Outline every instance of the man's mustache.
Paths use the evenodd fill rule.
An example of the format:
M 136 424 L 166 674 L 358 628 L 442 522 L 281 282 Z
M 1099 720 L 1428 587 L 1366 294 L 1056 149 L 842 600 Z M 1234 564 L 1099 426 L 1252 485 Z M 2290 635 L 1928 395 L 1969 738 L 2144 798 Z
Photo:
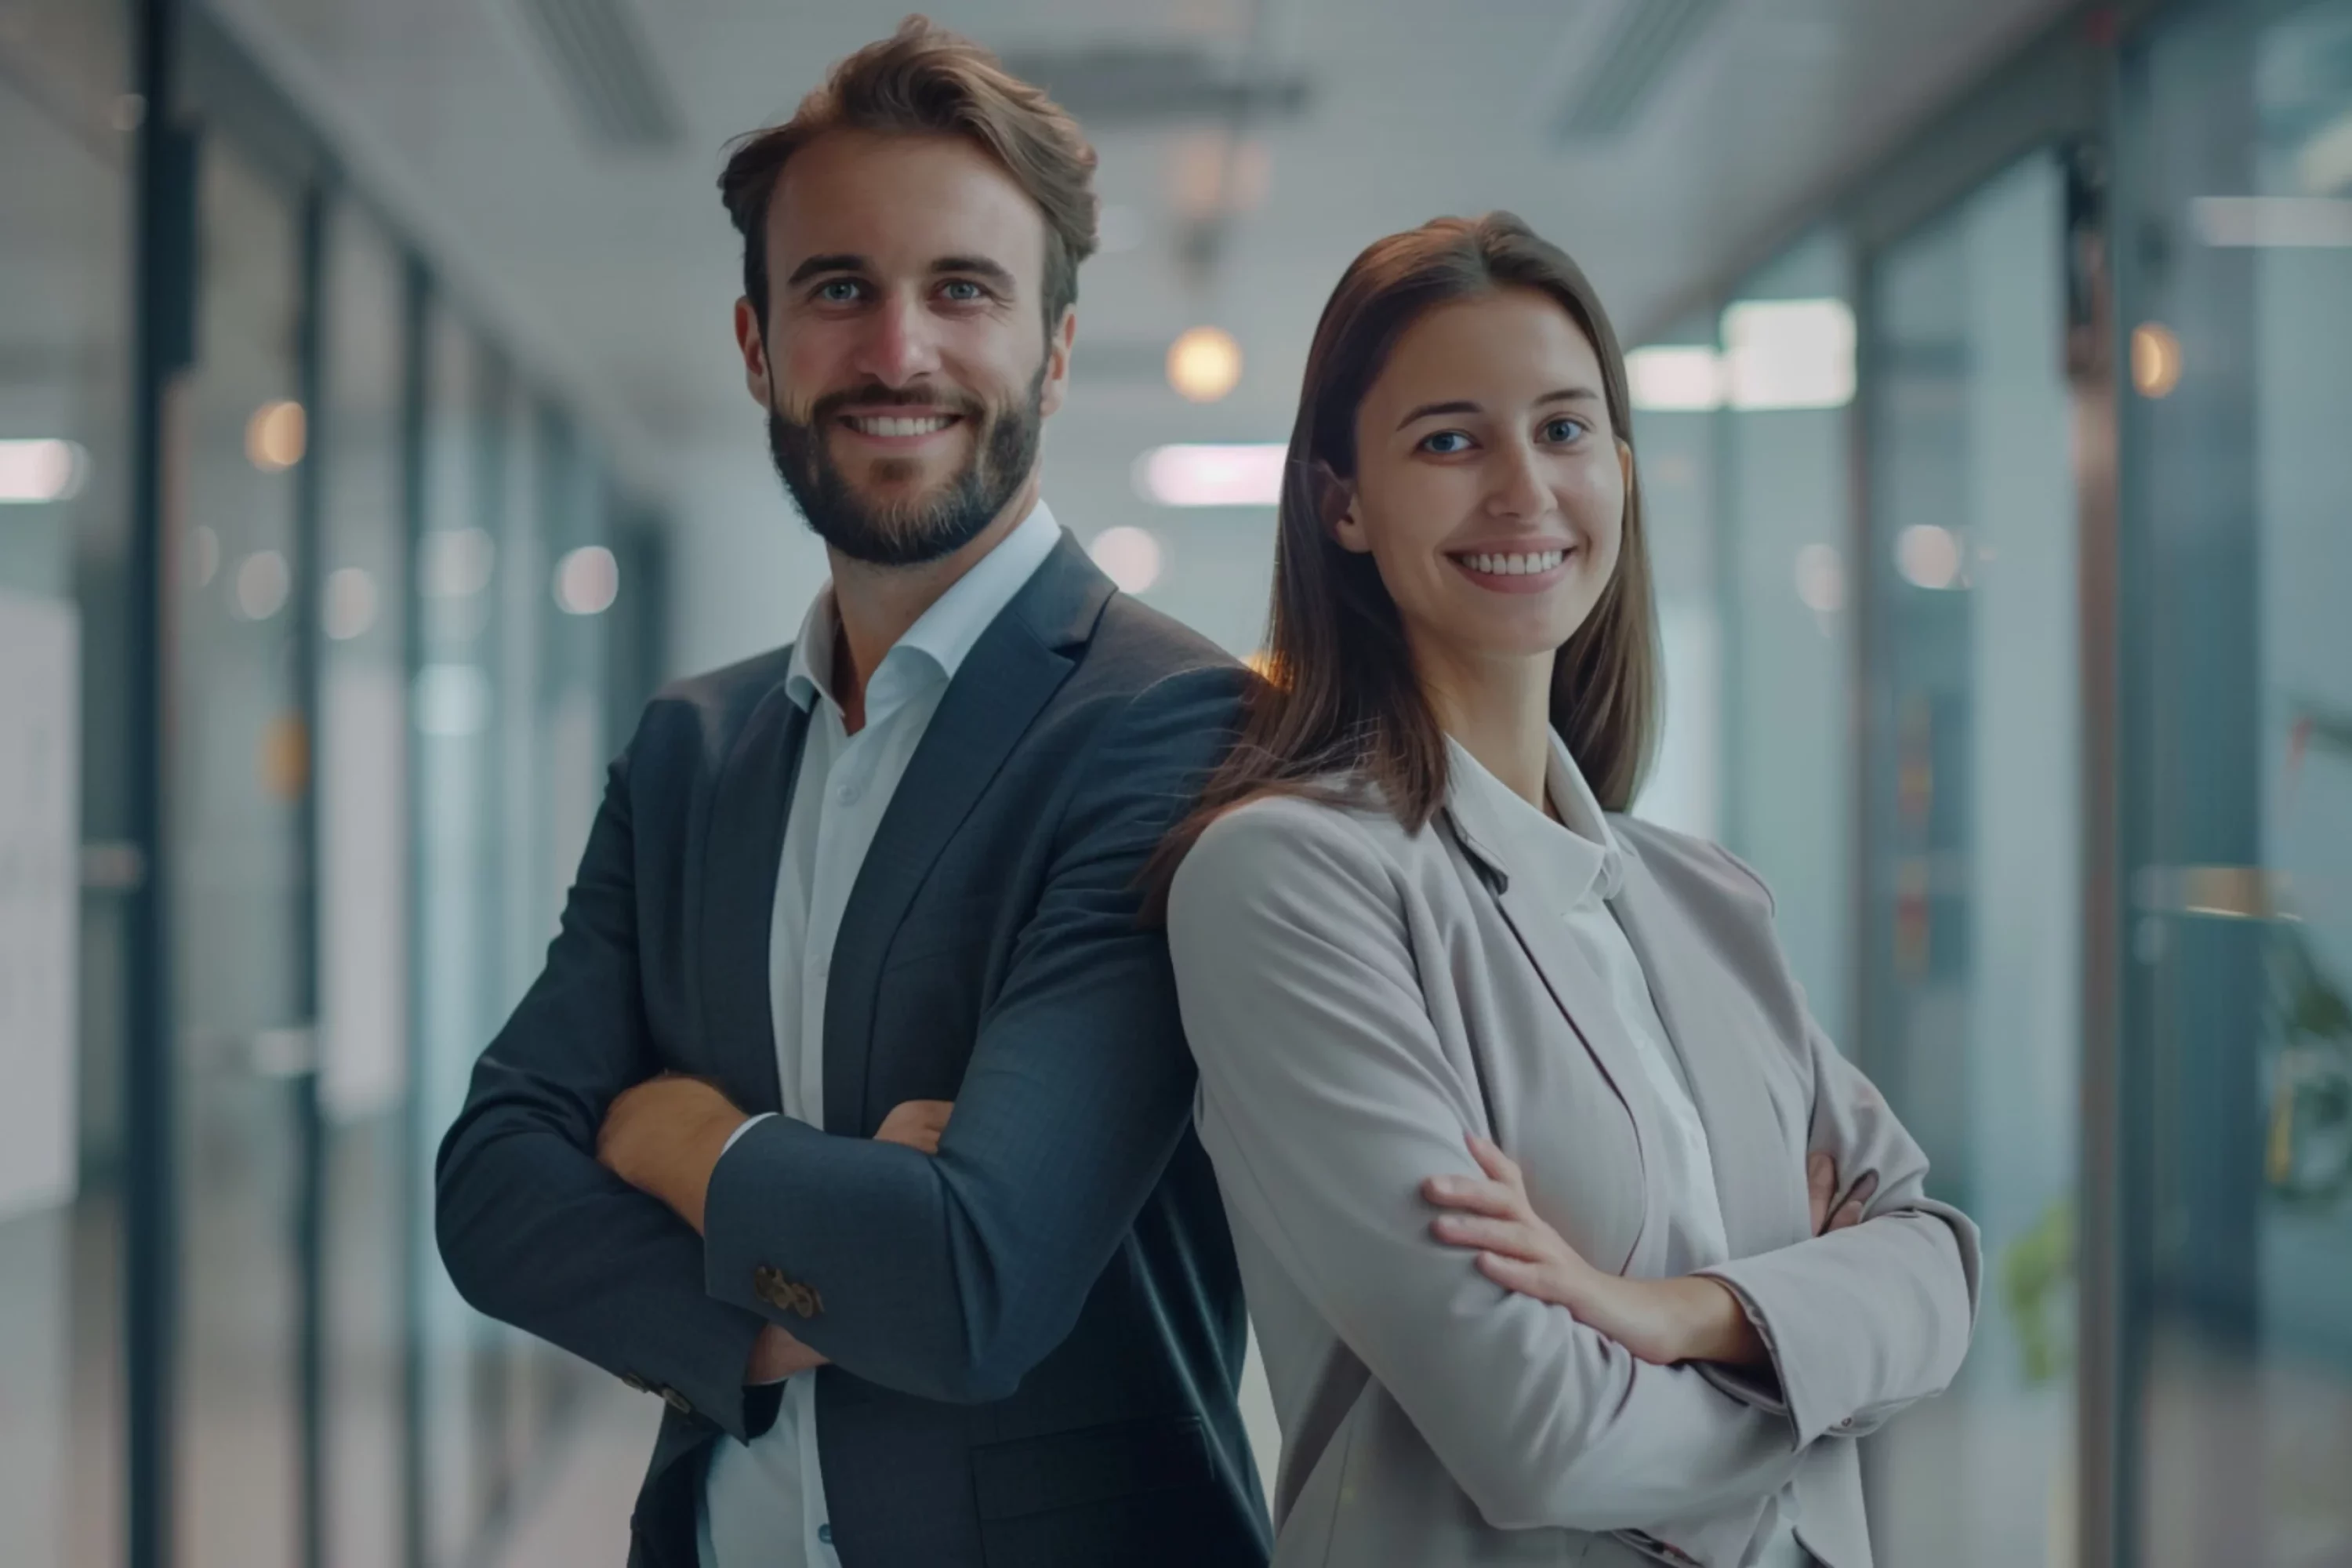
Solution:
M 931 389 L 919 386 L 894 389 L 877 384 L 866 386 L 824 394 L 812 405 L 803 425 L 815 425 L 843 414 L 857 410 L 915 407 L 938 410 L 978 420 L 987 414 L 987 406 L 980 398 L 950 388 Z

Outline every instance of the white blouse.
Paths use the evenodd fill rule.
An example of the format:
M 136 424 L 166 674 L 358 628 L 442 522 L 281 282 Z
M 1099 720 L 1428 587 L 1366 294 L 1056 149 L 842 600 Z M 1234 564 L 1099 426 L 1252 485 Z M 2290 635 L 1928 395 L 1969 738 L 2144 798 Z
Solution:
M 1488 798 L 1495 820 L 1511 824 L 1512 875 L 1531 879 L 1608 987 L 1626 1035 L 1633 1040 L 1653 1093 L 1672 1131 L 1663 1149 L 1651 1151 L 1657 1175 L 1668 1190 L 1666 1268 L 1676 1276 L 1727 1259 L 1728 1248 L 1708 1139 L 1689 1089 L 1685 1069 L 1662 1021 L 1637 955 L 1609 904 L 1623 883 L 1622 853 L 1606 817 L 1564 742 L 1555 731 L 1547 773 L 1547 794 L 1558 821 L 1510 790 L 1449 736 L 1450 761 L 1459 787 L 1474 788 Z M 1793 1495 L 1785 1488 L 1760 1553 L 1749 1560 L 1754 1568 L 1809 1568 L 1814 1562 L 1794 1537 Z

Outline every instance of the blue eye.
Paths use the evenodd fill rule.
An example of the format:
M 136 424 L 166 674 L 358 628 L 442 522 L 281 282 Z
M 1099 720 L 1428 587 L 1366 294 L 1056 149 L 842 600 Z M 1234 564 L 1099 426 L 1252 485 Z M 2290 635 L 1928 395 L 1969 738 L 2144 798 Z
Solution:
M 1456 430 L 1447 430 L 1435 433 L 1420 442 L 1420 448 L 1436 455 L 1453 455 L 1467 449 L 1470 441 L 1465 433 Z M 1458 445 L 1439 445 L 1451 442 Z
M 984 297 L 984 292 L 979 285 L 968 279 L 951 279 L 943 285 L 943 292 L 951 300 L 957 302 L 976 302 Z
M 1544 439 L 1562 445 L 1572 441 L 1587 428 L 1582 421 L 1574 417 L 1561 416 L 1547 422 L 1543 428 Z
M 857 280 L 849 279 L 835 279 L 821 283 L 815 290 L 816 299 L 828 303 L 845 303 L 854 299 L 863 288 Z

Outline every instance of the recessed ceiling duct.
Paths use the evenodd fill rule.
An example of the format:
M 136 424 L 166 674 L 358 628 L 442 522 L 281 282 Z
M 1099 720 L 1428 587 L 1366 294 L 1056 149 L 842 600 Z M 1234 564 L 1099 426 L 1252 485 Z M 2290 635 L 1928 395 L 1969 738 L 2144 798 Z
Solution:
M 528 30 L 589 137 L 604 149 L 637 153 L 667 151 L 680 143 L 683 125 L 676 103 L 647 47 L 645 31 L 625 0 L 518 0 Z
M 1054 100 L 1088 128 L 1153 126 L 1220 120 L 1258 121 L 1293 117 L 1305 108 L 1309 89 L 1304 75 L 1234 69 L 1197 47 L 1169 46 L 1097 46 L 1076 49 L 1011 51 L 1003 57 L 1007 70 L 1045 89 Z
M 1628 132 L 1663 83 L 1723 9 L 1723 0 L 1626 0 L 1601 47 L 1588 66 L 1578 74 L 1552 128 L 1556 140 L 1562 142 L 1613 138 Z

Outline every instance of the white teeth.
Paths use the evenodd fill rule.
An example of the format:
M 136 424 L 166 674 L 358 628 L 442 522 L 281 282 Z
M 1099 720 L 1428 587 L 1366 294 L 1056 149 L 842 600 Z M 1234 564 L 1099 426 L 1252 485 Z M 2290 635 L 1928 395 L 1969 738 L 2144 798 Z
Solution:
M 1563 562 L 1566 552 L 1559 550 L 1530 553 L 1474 553 L 1459 558 L 1474 571 L 1488 575 L 1515 575 L 1536 574 L 1553 569 Z
M 902 416 L 861 416 L 851 419 L 853 426 L 865 434 L 885 437 L 908 437 L 929 434 L 944 428 L 952 421 L 947 416 L 906 417 Z

